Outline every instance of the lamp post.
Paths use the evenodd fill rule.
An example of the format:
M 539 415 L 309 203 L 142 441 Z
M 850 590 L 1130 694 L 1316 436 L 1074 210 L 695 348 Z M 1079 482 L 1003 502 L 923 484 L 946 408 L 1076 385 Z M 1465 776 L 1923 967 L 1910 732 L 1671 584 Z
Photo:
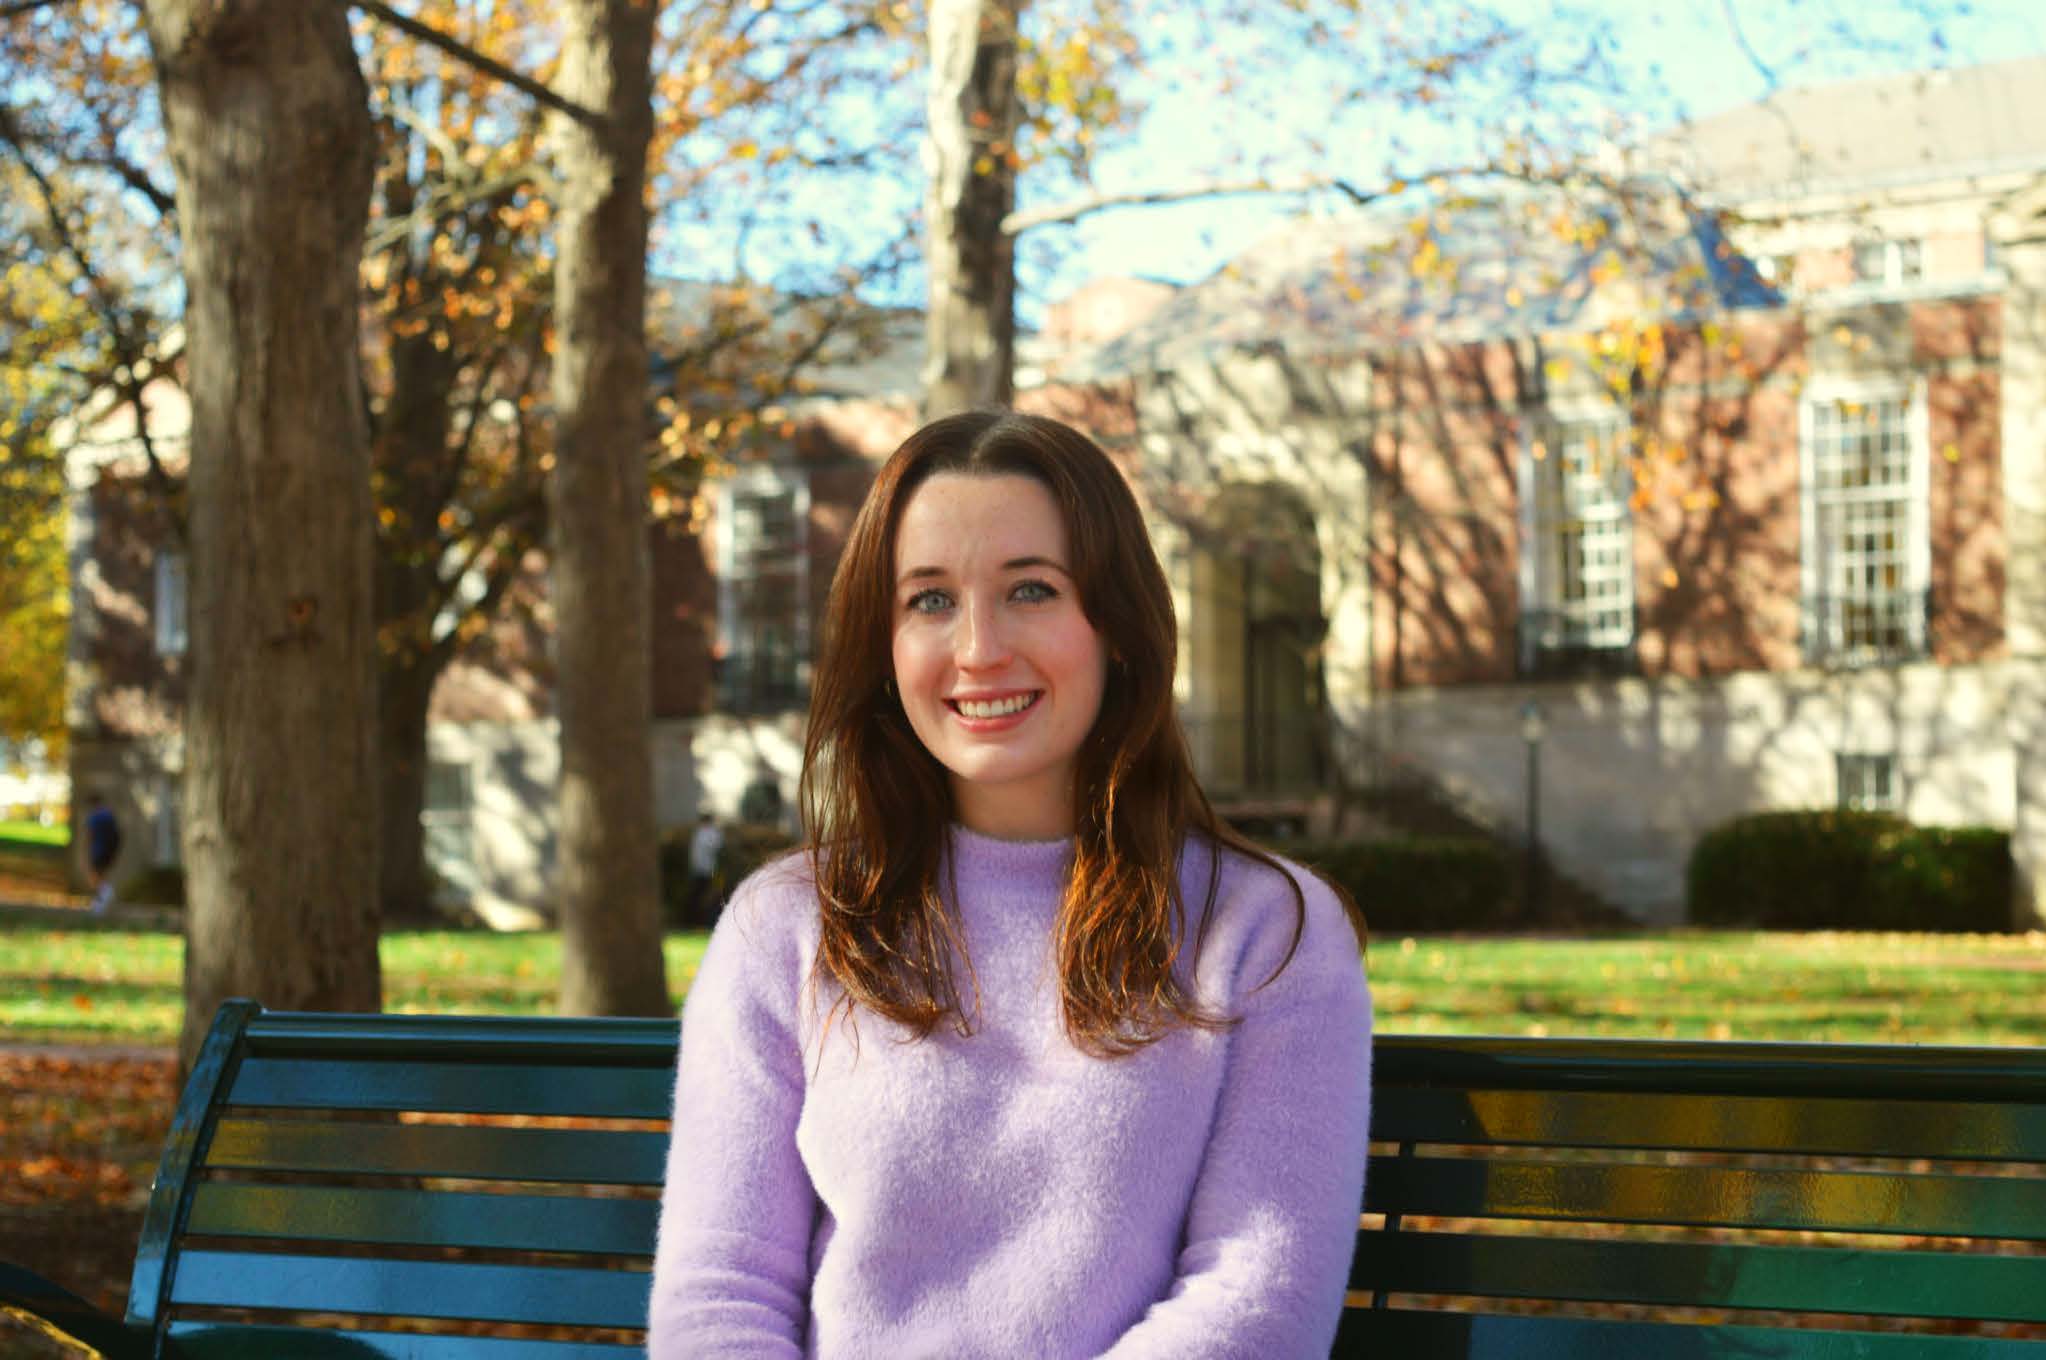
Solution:
M 1541 909 L 1540 835 L 1539 826 L 1540 750 L 1546 729 L 1545 716 L 1539 702 L 1529 699 L 1520 710 L 1520 731 L 1525 747 L 1526 772 L 1525 779 L 1525 815 L 1526 837 L 1523 891 L 1524 895 L 1524 913 L 1531 921 Z

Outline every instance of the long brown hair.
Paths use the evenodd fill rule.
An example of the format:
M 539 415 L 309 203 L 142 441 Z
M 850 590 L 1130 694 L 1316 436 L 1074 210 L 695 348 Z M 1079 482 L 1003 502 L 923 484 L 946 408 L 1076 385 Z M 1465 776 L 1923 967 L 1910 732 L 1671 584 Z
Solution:
M 1234 1022 L 1199 1005 L 1174 971 L 1188 913 L 1179 882 L 1179 856 L 1191 833 L 1205 837 L 1213 849 L 1193 937 L 1196 956 L 1211 924 L 1223 847 L 1284 872 L 1277 862 L 1219 820 L 1198 785 L 1171 695 L 1178 636 L 1169 588 L 1131 490 L 1107 455 L 1087 436 L 1053 419 L 984 410 L 941 418 L 914 432 L 883 466 L 855 522 L 832 584 L 810 709 L 800 792 L 823 921 L 816 970 L 838 984 L 848 1007 L 864 1007 L 925 1036 L 947 1018 L 963 1034 L 973 1027 L 951 967 L 958 929 L 940 891 L 940 868 L 954 809 L 948 774 L 914 733 L 891 684 L 896 531 L 905 504 L 936 473 L 1031 477 L 1047 489 L 1061 511 L 1080 607 L 1111 650 L 1101 707 L 1076 761 L 1074 861 L 1056 923 L 1056 949 L 1066 1030 L 1079 1047 L 1105 1056 L 1131 1052 L 1181 1026 L 1220 1028 Z M 1306 902 L 1289 876 L 1295 911 L 1293 943 L 1273 976 L 1287 965 L 1304 927 Z

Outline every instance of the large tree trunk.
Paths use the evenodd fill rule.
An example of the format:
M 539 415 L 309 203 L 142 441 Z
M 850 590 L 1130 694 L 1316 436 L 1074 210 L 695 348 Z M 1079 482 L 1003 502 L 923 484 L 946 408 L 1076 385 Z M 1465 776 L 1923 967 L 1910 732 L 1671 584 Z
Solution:
M 440 568 L 435 521 L 447 505 L 448 439 L 458 362 L 451 348 L 421 333 L 388 339 L 392 388 L 374 436 L 372 451 L 383 515 L 375 564 L 380 807 L 380 905 L 384 921 L 423 921 L 432 915 L 422 825 L 427 759 L 426 735 L 429 701 L 446 656 L 432 639 Z
M 383 656 L 378 667 L 379 742 L 380 871 L 379 902 L 385 922 L 422 924 L 434 919 L 433 893 L 425 859 L 423 819 L 428 758 L 427 733 L 429 702 L 439 669 L 409 654 Z
M 249 0 L 147 0 L 147 17 L 178 188 L 191 392 L 189 687 L 185 719 L 184 853 L 189 901 L 182 1053 L 188 1064 L 219 1001 L 240 994 L 286 1008 L 373 1010 L 380 1006 L 369 453 L 357 365 L 358 270 L 371 183 L 372 139 L 365 89 L 342 6 Z
M 1025 0 L 932 0 L 929 21 L 929 66 L 924 167 L 927 176 L 925 233 L 928 286 L 924 413 L 927 418 L 976 407 L 1009 405 L 1013 394 L 1014 312 L 1014 243 L 1000 225 L 1014 206 L 1017 51 L 1018 25 Z
M 656 7 L 647 0 L 574 0 L 561 6 L 566 29 L 559 86 L 568 99 L 603 116 L 600 127 L 557 116 L 561 208 L 556 229 L 554 399 L 558 425 L 552 495 L 552 598 L 556 614 L 561 763 L 560 816 L 560 910 L 563 939 L 562 1009 L 569 1014 L 662 1014 L 670 1012 L 661 948 L 651 754 L 650 572 L 644 527 L 647 510 L 648 363 L 644 327 L 646 242 L 645 165 L 651 127 L 650 56 Z

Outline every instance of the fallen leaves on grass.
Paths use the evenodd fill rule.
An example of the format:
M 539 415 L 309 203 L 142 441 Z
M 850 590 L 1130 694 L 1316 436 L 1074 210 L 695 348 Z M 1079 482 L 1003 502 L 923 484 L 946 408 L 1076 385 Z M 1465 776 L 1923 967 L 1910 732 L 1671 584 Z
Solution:
M 0 1258 L 27 1266 L 114 1312 L 123 1308 L 142 1215 L 176 1101 L 176 1067 L 171 1054 L 29 1049 L 0 1050 L 0 1239 Z

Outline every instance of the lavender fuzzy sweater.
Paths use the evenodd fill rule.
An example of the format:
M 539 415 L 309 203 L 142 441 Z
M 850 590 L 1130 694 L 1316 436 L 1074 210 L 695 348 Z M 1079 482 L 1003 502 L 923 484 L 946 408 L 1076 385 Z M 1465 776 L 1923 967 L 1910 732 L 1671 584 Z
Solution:
M 1307 927 L 1291 964 L 1261 989 L 1292 939 L 1292 896 L 1272 869 L 1225 857 L 1213 925 L 1191 979 L 1200 1000 L 1243 1021 L 1231 1031 L 1177 1031 L 1134 1056 L 1106 1061 L 1076 1051 L 1064 1031 L 1049 942 L 1070 853 L 1066 842 L 1004 843 L 954 828 L 957 908 L 980 1002 L 976 1031 L 965 1038 L 943 1027 L 918 1043 L 867 1012 L 857 1018 L 857 1046 L 839 1021 L 823 1029 L 834 991 L 807 988 L 818 932 L 814 891 L 802 858 L 780 861 L 742 884 L 717 928 L 687 1002 L 651 1301 L 649 1356 L 930 1357 L 1303 1357 L 1327 1355 L 1340 1313 L 1357 1222 L 1367 1143 L 1370 1004 L 1353 934 L 1332 894 L 1306 874 Z M 1191 911 L 1199 909 L 1208 852 L 1189 850 L 1182 872 Z

